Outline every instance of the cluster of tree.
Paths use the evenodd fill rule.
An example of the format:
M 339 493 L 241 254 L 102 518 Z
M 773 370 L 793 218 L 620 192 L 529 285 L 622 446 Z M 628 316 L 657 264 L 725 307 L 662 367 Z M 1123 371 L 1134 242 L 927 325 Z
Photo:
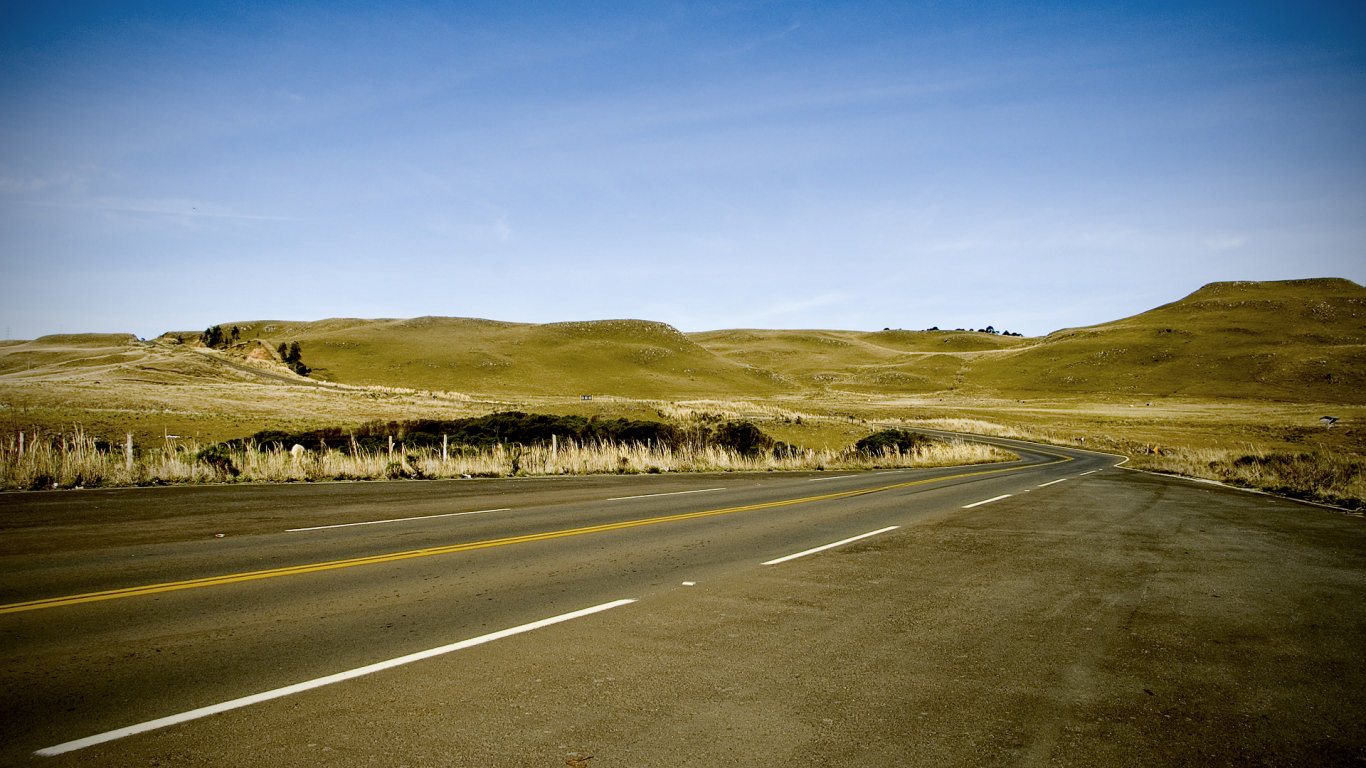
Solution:
M 288 344 L 281 342 L 278 347 L 277 351 L 282 361 L 298 374 L 302 376 L 308 376 L 312 369 L 301 361 L 301 350 L 299 342 L 295 341 Z
M 212 325 L 200 334 L 200 341 L 207 347 L 217 349 L 225 349 L 232 344 L 236 344 L 240 337 L 240 327 L 232 326 L 229 332 L 225 333 L 221 325 Z
M 1022 337 L 1024 334 L 1007 331 L 998 331 L 992 326 L 989 325 L 984 328 L 979 328 L 974 332 L 1005 336 Z M 935 326 L 925 330 L 930 331 L 941 331 L 939 327 Z M 961 332 L 968 332 L 972 329 L 960 328 L 954 330 Z
M 287 448 L 295 443 L 310 447 L 325 446 L 348 453 L 353 450 L 374 451 L 387 448 L 390 437 L 408 448 L 433 448 L 441 446 L 444 434 L 452 447 L 487 448 L 499 443 L 528 446 L 550 444 L 553 438 L 584 443 L 598 442 L 657 445 L 676 448 L 690 443 L 727 448 L 743 455 L 753 456 L 769 451 L 782 455 L 799 449 L 775 440 L 749 421 L 731 421 L 687 427 L 661 422 L 620 418 L 606 419 L 506 411 L 485 416 L 462 419 L 374 422 L 347 429 L 337 427 L 299 432 L 268 431 L 258 432 L 249 439 L 262 449 Z M 248 441 L 239 440 L 232 443 L 239 447 Z

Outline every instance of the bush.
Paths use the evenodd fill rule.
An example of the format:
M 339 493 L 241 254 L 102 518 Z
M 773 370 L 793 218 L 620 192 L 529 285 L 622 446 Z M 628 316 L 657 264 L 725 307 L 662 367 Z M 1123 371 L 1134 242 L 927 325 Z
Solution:
M 752 423 L 747 421 L 730 421 L 718 426 L 711 439 L 717 446 L 727 448 L 747 457 L 756 456 L 775 447 L 775 441 Z
M 389 436 L 411 448 L 440 448 L 443 434 L 448 436 L 450 446 L 458 451 L 465 447 L 487 448 L 502 443 L 529 446 L 550 444 L 553 437 L 584 443 L 592 442 L 631 443 L 677 447 L 685 443 L 688 436 L 676 426 L 660 422 L 630 420 L 622 418 L 601 420 L 575 416 L 560 416 L 510 411 L 466 419 L 374 422 L 349 430 L 334 427 L 303 432 L 265 431 L 256 433 L 251 439 L 263 449 L 294 444 L 320 445 L 350 453 L 353 445 L 367 451 L 387 449 Z M 236 440 L 231 445 L 243 446 L 246 440 Z
M 202 449 L 195 456 L 196 461 L 203 463 L 234 478 L 238 477 L 241 473 L 233 461 L 229 447 L 223 444 L 215 444 Z
M 871 456 L 877 457 L 884 456 L 890 453 L 906 453 L 932 444 L 934 440 L 921 434 L 899 429 L 884 429 L 869 435 L 859 440 L 854 447 L 855 451 Z

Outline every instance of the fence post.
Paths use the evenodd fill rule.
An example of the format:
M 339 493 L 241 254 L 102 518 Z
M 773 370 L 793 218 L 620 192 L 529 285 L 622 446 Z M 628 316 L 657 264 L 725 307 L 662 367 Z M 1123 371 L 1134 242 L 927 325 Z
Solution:
M 389 434 L 388 439 L 388 454 L 390 459 L 392 459 L 394 447 L 394 443 L 393 436 Z
M 24 454 L 25 450 L 25 433 L 22 431 L 20 431 L 18 437 L 18 454 L 21 459 Z
M 448 436 L 443 433 L 442 438 L 442 461 L 444 465 L 447 462 L 448 454 Z
M 126 471 L 131 473 L 133 468 L 133 436 L 131 432 L 126 434 L 125 451 L 125 463 Z

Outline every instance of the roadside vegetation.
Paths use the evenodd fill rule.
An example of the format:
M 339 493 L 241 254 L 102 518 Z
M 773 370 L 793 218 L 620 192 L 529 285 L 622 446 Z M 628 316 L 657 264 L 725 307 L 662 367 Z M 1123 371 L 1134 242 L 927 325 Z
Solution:
M 0 489 L 19 490 L 233 482 L 301 482 L 335 480 L 421 479 L 555 475 L 832 470 L 950 466 L 1009 461 L 1017 457 L 1008 451 L 959 440 L 920 440 L 903 448 L 895 440 L 879 442 L 880 448 L 804 449 L 774 441 L 751 423 L 727 424 L 707 439 L 683 436 L 675 440 L 623 441 L 552 436 L 527 443 L 483 440 L 460 444 L 433 442 L 430 432 L 404 431 L 391 444 L 387 434 L 382 445 L 374 439 L 377 424 L 360 437 L 332 446 L 324 436 L 311 448 L 281 440 L 279 434 L 206 445 L 191 441 L 165 441 L 159 445 L 135 447 L 131 453 L 76 429 L 69 434 L 26 436 L 22 447 L 16 435 L 0 446 Z M 669 433 L 672 425 L 660 424 L 660 433 Z M 432 426 L 413 424 L 394 427 Z
M 1242 438 L 1241 445 L 1226 447 L 1210 444 L 1219 440 L 1207 433 L 1197 432 L 1180 437 L 1172 434 L 1140 441 L 1132 424 L 1102 428 L 1080 426 L 1075 420 L 1070 428 L 1011 426 L 975 419 L 929 419 L 909 422 L 915 426 L 1086 448 L 1126 456 L 1130 468 L 1218 482 L 1237 487 L 1260 490 L 1283 496 L 1354 510 L 1366 510 L 1366 453 L 1362 452 L 1361 432 L 1355 425 L 1337 429 L 1249 428 L 1227 430 Z M 1290 446 L 1270 449 L 1253 444 L 1258 443 Z M 1275 434 L 1278 440 L 1269 440 L 1267 433 Z

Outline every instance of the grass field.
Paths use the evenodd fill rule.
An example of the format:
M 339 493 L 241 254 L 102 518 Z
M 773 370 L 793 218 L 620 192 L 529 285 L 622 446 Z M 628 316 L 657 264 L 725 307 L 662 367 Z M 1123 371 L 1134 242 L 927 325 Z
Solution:
M 188 331 L 145 342 L 128 335 L 65 335 L 0 345 L 0 440 L 38 431 L 60 437 L 79 431 L 117 444 L 130 431 L 138 444 L 159 445 L 169 437 L 208 443 L 271 429 L 295 430 L 387 420 L 465 417 L 504 410 L 680 421 L 723 418 L 752 420 L 777 439 L 813 450 L 841 451 L 882 423 L 956 425 L 965 431 L 1014 434 L 1124 453 L 1140 466 L 1283 490 L 1349 504 L 1361 501 L 1360 483 L 1350 479 L 1366 452 L 1366 289 L 1344 280 L 1212 284 L 1178 301 L 1136 316 L 1038 338 L 1005 337 L 972 332 L 731 330 L 686 335 L 658 322 L 612 321 L 534 325 L 453 318 L 238 322 L 239 341 L 225 350 L 205 350 Z M 312 377 L 297 376 L 272 354 L 278 344 L 298 341 Z M 1319 417 L 1338 416 L 1338 426 L 1324 428 Z

